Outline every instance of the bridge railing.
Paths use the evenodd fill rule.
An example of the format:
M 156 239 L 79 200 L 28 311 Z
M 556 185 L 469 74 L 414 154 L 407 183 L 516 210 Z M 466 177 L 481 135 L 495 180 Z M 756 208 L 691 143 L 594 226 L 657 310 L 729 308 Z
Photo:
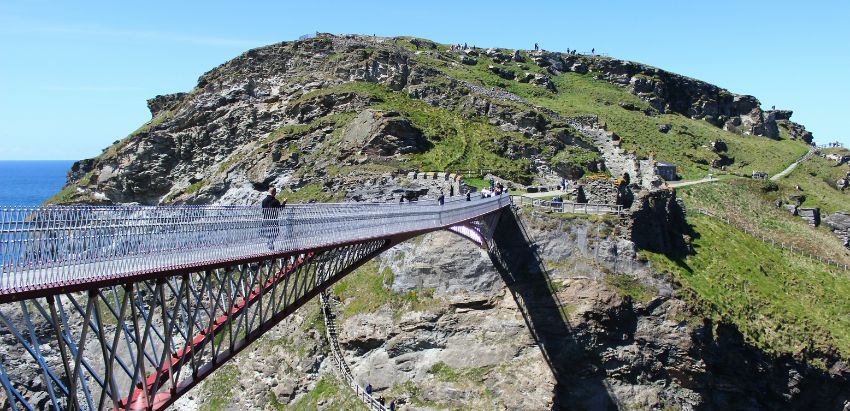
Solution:
M 0 295 L 20 291 L 159 272 L 346 243 L 445 227 L 492 212 L 511 203 L 507 195 L 470 201 L 449 201 L 440 206 L 436 201 L 411 204 L 375 203 L 295 204 L 272 210 L 249 206 L 161 206 L 99 207 L 92 206 L 1 208 L 0 216 Z
M 618 215 L 623 213 L 623 206 L 615 204 L 581 203 L 565 202 L 554 202 L 550 200 L 544 200 L 531 198 L 523 196 L 512 196 L 513 203 L 518 206 L 529 206 L 564 213 L 587 214 L 616 214 Z

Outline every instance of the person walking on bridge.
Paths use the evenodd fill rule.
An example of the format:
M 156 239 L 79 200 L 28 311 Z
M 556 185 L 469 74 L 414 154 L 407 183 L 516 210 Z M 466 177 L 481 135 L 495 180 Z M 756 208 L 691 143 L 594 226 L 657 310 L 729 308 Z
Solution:
M 445 201 L 445 196 L 443 192 L 444 191 L 441 191 L 439 197 L 438 196 L 438 201 L 441 206 L 444 205 Z
M 269 250 L 274 250 L 274 242 L 278 236 L 279 232 L 279 217 L 278 213 L 285 205 L 288 199 L 284 198 L 283 203 L 277 200 L 276 195 L 277 191 L 275 187 L 269 188 L 267 196 L 262 201 L 261 206 L 263 210 L 263 223 L 262 234 L 267 240 L 267 246 Z

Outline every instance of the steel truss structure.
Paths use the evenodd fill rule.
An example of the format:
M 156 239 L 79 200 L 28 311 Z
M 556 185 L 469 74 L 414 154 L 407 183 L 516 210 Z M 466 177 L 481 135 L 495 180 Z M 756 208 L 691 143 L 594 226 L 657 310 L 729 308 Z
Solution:
M 386 221 L 407 223 L 380 227 L 370 225 L 380 221 L 380 214 L 361 208 L 369 224 L 356 221 L 344 227 L 338 224 L 342 220 L 313 221 L 322 236 L 305 234 L 306 238 L 275 238 L 278 250 L 257 253 L 257 247 L 239 243 L 235 253 L 226 240 L 226 233 L 212 231 L 189 237 L 196 244 L 213 239 L 201 245 L 220 249 L 205 252 L 215 257 L 195 263 L 171 264 L 182 240 L 175 238 L 165 241 L 171 251 L 137 252 L 144 240 L 122 245 L 132 260 L 142 257 L 156 264 L 156 253 L 164 253 L 162 268 L 132 271 L 135 265 L 112 262 L 76 262 L 100 274 L 56 285 L 34 281 L 71 273 L 59 258 L 22 268 L 20 255 L 42 257 L 21 243 L 43 241 L 46 232 L 35 230 L 35 240 L 6 230 L 0 244 L 4 264 L 12 259 L 16 264 L 2 273 L 35 285 L 25 290 L 6 289 L 0 295 L 0 335 L 6 356 L 0 359 L 0 385 L 5 396 L 0 401 L 8 409 L 131 410 L 163 410 L 270 329 L 345 275 L 394 245 L 426 232 L 447 229 L 487 248 L 498 215 L 509 202 L 504 200 L 449 204 L 434 217 L 432 206 L 377 209 L 396 212 Z M 266 219 L 261 216 L 245 226 L 224 224 L 225 230 L 250 230 L 254 237 Z M 117 242 L 85 240 L 95 245 L 88 255 L 110 252 Z M 99 272 L 107 266 L 132 268 L 113 278 Z M 182 250 L 193 259 L 204 253 L 184 245 Z M 6 253 L 13 237 L 21 254 Z M 305 224 L 283 233 L 303 232 L 309 227 Z M 71 234 L 64 236 L 66 244 L 78 238 Z M 43 273 L 35 278 L 26 273 L 36 271 Z M 157 228 L 168 239 L 168 230 Z

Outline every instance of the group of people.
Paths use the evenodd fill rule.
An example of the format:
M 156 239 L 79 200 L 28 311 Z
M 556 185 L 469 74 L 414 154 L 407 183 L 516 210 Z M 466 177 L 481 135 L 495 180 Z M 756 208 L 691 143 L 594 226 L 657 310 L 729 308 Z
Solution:
M 494 183 L 491 179 L 491 186 L 489 189 L 484 187 L 481 191 L 481 198 L 488 198 L 494 196 L 499 196 L 508 191 L 501 183 Z
M 387 407 L 390 411 L 395 411 L 396 409 L 395 401 L 392 399 Z M 380 396 L 376 398 L 377 402 L 382 406 L 386 405 L 385 403 L 386 399 L 382 396 Z M 372 394 L 372 386 L 371 384 L 367 384 L 365 388 L 366 393 L 371 396 Z
M 458 43 L 459 44 L 453 44 L 450 46 L 450 50 L 452 51 L 459 50 L 466 50 L 470 47 L 468 47 L 466 42 L 462 45 Z

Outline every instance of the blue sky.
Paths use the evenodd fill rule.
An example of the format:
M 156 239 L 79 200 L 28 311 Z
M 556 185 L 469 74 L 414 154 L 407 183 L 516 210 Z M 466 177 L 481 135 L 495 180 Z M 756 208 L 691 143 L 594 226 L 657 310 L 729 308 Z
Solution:
M 248 49 L 314 32 L 377 34 L 381 36 L 412 35 L 441 42 L 529 49 L 536 41 L 546 50 L 595 49 L 614 57 L 637 61 L 717 84 L 733 92 L 757 96 L 765 107 L 794 109 L 794 120 L 808 126 L 820 143 L 839 140 L 850 146 L 850 135 L 845 126 L 848 113 L 850 50 L 850 2 L 734 1 L 651 1 L 461 2 L 358 1 L 354 2 L 217 2 L 213 1 L 71 2 L 1 0 L 0 5 L 0 159 L 77 159 L 95 156 L 114 141 L 124 137 L 150 118 L 145 100 L 155 95 L 190 90 L 201 74 Z

